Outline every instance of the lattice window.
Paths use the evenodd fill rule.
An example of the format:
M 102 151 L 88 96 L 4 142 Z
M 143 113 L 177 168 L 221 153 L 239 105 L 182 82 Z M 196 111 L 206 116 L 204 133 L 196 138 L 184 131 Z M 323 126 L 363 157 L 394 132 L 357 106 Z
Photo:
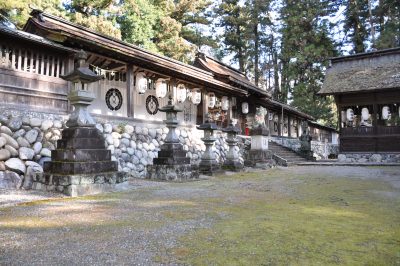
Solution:
M 30 49 L 17 47 L 9 44 L 0 43 L 0 68 L 6 68 L 53 77 L 58 77 L 64 73 L 65 69 L 65 60 L 60 56 Z

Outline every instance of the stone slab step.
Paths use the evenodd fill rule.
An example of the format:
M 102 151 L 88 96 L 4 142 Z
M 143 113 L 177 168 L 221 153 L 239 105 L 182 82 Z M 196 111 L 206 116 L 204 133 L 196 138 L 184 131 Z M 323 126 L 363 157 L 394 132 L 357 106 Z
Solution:
M 57 141 L 57 148 L 60 149 L 106 149 L 104 139 L 100 138 L 76 138 L 72 139 L 62 139 Z
M 118 172 L 118 163 L 114 161 L 104 161 L 82 162 L 69 162 L 51 161 L 44 163 L 44 172 L 55 174 L 60 174 L 64 175 L 69 174 L 90 174 L 102 172 Z
M 73 161 L 77 162 L 88 161 L 111 161 L 111 152 L 110 150 L 100 149 L 58 149 L 52 151 L 51 156 L 53 161 Z

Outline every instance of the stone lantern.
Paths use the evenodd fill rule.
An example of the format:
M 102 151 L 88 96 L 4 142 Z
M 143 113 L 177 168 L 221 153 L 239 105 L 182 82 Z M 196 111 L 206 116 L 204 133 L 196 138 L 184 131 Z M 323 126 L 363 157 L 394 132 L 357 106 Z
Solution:
M 79 51 L 76 56 L 77 61 L 74 70 L 61 78 L 73 82 L 74 86 L 68 96 L 68 98 L 74 109 L 65 125 L 69 127 L 63 130 L 61 139 L 57 141 L 57 149 L 52 151 L 51 158 L 53 160 L 44 163 L 44 175 L 37 185 L 35 183 L 37 189 L 56 190 L 68 195 L 75 196 L 98 193 L 114 189 L 116 183 L 125 181 L 123 174 L 118 171 L 118 166 L 117 162 L 111 160 L 111 152 L 106 149 L 104 137 L 95 126 L 95 122 L 87 108 L 95 98 L 94 94 L 87 90 L 87 84 L 100 80 L 103 77 L 95 75 L 84 63 L 87 57 L 85 51 Z
M 74 84 L 74 88 L 70 92 L 68 95 L 68 99 L 74 108 L 74 109 L 69 119 L 65 124 L 69 127 L 93 127 L 96 125 L 94 120 L 88 111 L 87 108 L 95 98 L 94 92 L 88 91 L 88 84 L 102 79 L 102 76 L 99 76 L 94 73 L 85 65 L 87 55 L 82 49 L 76 56 L 77 61 L 74 70 L 70 73 L 60 77 L 65 80 L 70 81 Z
M 237 146 L 238 140 L 236 137 L 240 131 L 241 130 L 236 127 L 231 122 L 228 127 L 227 127 L 221 130 L 226 133 L 227 133 L 227 137 L 226 141 L 228 144 L 229 148 L 228 153 L 226 157 L 226 159 L 223 165 L 224 168 L 229 170 L 238 171 L 243 168 L 243 164 L 239 161 L 239 158 L 237 153 L 235 149 Z
M 208 113 L 207 115 L 207 119 L 204 123 L 197 127 L 197 129 L 205 131 L 204 132 L 204 136 L 201 140 L 205 143 L 206 149 L 202 156 L 199 166 L 199 172 L 207 175 L 211 175 L 220 169 L 220 167 L 216 160 L 216 157 L 212 149 L 213 146 L 216 139 L 214 136 L 214 130 L 217 130 L 218 128 L 216 124 L 210 121 L 210 117 Z
M 153 165 L 147 165 L 147 178 L 150 179 L 166 180 L 171 181 L 182 181 L 199 178 L 199 175 L 196 167 L 190 164 L 190 158 L 186 156 L 186 152 L 183 148 L 183 145 L 180 143 L 175 131 L 179 124 L 177 116 L 178 112 L 184 111 L 172 104 L 172 98 L 170 95 L 169 100 L 167 105 L 159 109 L 160 112 L 166 112 L 166 117 L 165 124 L 169 130 L 163 145 L 162 144 L 158 153 L 158 158 L 153 158 Z

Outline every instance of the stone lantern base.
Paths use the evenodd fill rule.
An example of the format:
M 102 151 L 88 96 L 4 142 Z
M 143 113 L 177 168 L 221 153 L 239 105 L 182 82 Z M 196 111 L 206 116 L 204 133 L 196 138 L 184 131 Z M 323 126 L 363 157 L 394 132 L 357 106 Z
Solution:
M 52 151 L 52 161 L 45 162 L 43 176 L 36 179 L 34 183 L 34 188 L 58 191 L 70 196 L 77 196 L 98 193 L 111 190 L 115 187 L 115 184 L 127 181 L 122 173 L 118 172 L 118 166 L 117 162 L 111 160 L 111 152 L 105 148 L 105 141 L 101 133 L 94 127 L 71 127 L 63 130 L 61 139 L 57 141 L 57 149 Z
M 226 159 L 222 167 L 225 170 L 233 171 L 237 172 L 242 170 L 244 166 L 239 160 L 236 160 Z
M 202 174 L 211 176 L 221 172 L 221 167 L 214 158 L 209 160 L 205 159 L 202 159 L 199 165 L 199 172 Z
M 109 173 L 83 174 L 68 175 L 50 174 L 44 174 L 37 176 L 34 181 L 33 189 L 39 190 L 52 191 L 57 191 L 69 196 L 78 196 L 94 194 L 112 191 L 115 190 L 117 184 L 122 183 L 126 181 L 126 177 L 123 172 L 111 172 Z
M 166 143 L 161 146 L 161 150 L 158 152 L 158 157 L 153 159 L 153 165 L 147 165 L 147 174 L 146 178 L 149 179 L 165 181 L 174 181 L 178 182 L 189 181 L 194 180 L 199 178 L 198 167 L 190 164 L 190 158 L 186 156 L 186 152 L 183 148 L 182 144 L 178 143 Z
M 199 179 L 199 174 L 197 166 L 188 164 L 184 164 L 180 165 L 147 165 L 147 178 L 149 179 L 165 181 L 170 181 L 181 182 L 195 180 Z

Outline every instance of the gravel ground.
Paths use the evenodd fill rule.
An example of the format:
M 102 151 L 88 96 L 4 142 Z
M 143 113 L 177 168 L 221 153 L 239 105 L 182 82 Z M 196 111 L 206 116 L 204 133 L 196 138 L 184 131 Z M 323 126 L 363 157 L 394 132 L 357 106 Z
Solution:
M 58 194 L 33 191 L 0 191 L 0 265 L 165 265 L 176 265 L 171 249 L 175 247 L 180 237 L 198 228 L 210 228 L 218 219 L 229 219 L 223 212 L 217 213 L 211 212 L 207 206 L 215 201 L 219 204 L 234 204 L 238 199 L 229 195 L 229 190 L 238 187 L 252 189 L 256 191 L 276 191 L 290 194 L 297 181 L 293 179 L 290 184 L 279 180 L 258 186 L 251 182 L 246 182 L 245 175 L 261 176 L 262 172 L 241 173 L 241 178 L 232 180 L 227 177 L 184 183 L 170 183 L 141 180 L 134 180 L 119 189 L 125 191 L 77 198 L 67 198 Z M 279 169 L 287 172 L 288 176 L 314 174 L 318 173 L 322 176 L 369 179 L 377 179 L 390 183 L 393 188 L 400 188 L 400 167 L 343 167 L 299 166 Z M 388 196 L 396 197 L 400 195 L 398 191 Z M 376 191 L 384 194 L 386 191 Z

